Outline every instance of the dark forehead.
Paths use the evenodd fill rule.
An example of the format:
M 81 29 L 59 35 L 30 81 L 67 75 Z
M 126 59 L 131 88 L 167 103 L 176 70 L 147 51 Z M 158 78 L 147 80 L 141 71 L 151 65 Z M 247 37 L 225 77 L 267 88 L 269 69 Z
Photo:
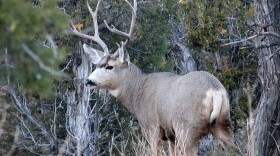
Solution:
M 103 57 L 102 58 L 97 65 L 97 67 L 101 68 L 106 66 L 111 58 L 111 57 L 112 56 L 108 55 Z

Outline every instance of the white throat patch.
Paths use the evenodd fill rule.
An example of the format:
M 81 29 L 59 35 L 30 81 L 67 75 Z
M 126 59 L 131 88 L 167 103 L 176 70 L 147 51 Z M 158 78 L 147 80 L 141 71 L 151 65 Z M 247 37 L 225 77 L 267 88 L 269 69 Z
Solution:
M 110 94 L 111 94 L 116 98 L 119 94 L 119 89 L 114 89 L 116 90 L 109 90 Z

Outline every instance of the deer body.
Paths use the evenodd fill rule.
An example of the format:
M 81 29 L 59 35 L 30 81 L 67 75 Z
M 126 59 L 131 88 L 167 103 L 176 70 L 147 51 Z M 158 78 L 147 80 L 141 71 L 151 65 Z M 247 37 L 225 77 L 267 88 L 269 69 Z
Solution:
M 119 58 L 119 54 L 108 55 L 101 58 L 94 72 L 88 77 L 87 85 L 96 88 L 105 88 L 109 90 L 111 94 L 115 97 L 132 113 L 139 119 L 140 126 L 151 144 L 153 150 L 159 152 L 161 140 L 170 140 L 175 147 L 175 141 L 177 141 L 179 146 L 184 143 L 185 152 L 189 155 L 195 155 L 195 145 L 199 139 L 208 133 L 212 133 L 221 143 L 223 146 L 229 143 L 232 143 L 231 128 L 229 114 L 229 104 L 226 90 L 217 78 L 207 72 L 201 71 L 192 72 L 185 75 L 181 76 L 166 72 L 150 73 L 144 73 L 136 66 L 128 60 L 121 62 Z M 109 67 L 113 69 L 106 69 Z
M 105 21 L 105 24 L 110 31 L 127 38 L 126 42 L 121 42 L 117 51 L 113 54 L 109 54 L 109 49 L 99 36 L 98 27 L 97 16 L 100 0 L 99 0 L 94 13 L 87 2 L 87 4 L 94 23 L 94 36 L 83 34 L 75 29 L 74 25 L 72 30 L 75 35 L 91 40 L 99 44 L 103 48 L 103 52 L 93 48 L 85 44 L 83 45 L 84 51 L 89 57 L 90 61 L 96 65 L 96 69 L 92 72 L 85 82 L 86 86 L 93 88 L 106 88 L 115 97 L 132 113 L 136 116 L 139 121 L 142 130 L 151 146 L 152 150 L 156 156 L 160 153 L 162 140 L 170 140 L 173 148 L 178 147 L 182 150 L 181 154 L 189 156 L 196 155 L 195 146 L 199 139 L 209 133 L 210 133 L 220 142 L 223 147 L 228 144 L 233 144 L 233 140 L 229 112 L 229 102 L 227 93 L 224 87 L 219 80 L 209 73 L 201 71 L 193 72 L 180 76 L 170 73 L 165 72 L 151 73 L 144 73 L 136 66 L 130 62 L 130 58 L 125 48 L 129 41 L 131 40 L 135 24 L 137 9 L 137 2 L 134 0 L 133 6 L 126 0 L 132 11 L 132 20 L 129 33 L 122 32 L 113 27 L 109 27 Z

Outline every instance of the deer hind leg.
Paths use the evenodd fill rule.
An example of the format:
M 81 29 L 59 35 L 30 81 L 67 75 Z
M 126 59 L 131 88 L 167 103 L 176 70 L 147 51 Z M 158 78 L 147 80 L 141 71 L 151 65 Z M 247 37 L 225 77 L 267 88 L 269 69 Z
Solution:
M 236 144 L 234 144 L 233 134 L 232 134 L 231 130 L 227 129 L 222 129 L 224 128 L 217 127 L 217 130 L 216 128 L 214 134 L 212 133 L 213 135 L 217 140 L 222 147 L 226 152 L 231 153 L 230 155 L 244 155 L 240 150 Z
M 176 144 L 175 136 L 173 137 L 167 139 L 169 139 L 168 142 L 168 152 L 169 156 L 177 156 L 176 153 L 176 149 L 175 151 L 176 147 L 175 148 Z
M 158 139 L 152 139 L 150 142 L 151 150 L 151 154 L 155 156 L 161 156 L 162 150 L 163 150 L 162 147 L 162 141 L 159 137 Z
M 230 117 L 226 115 L 222 115 L 219 121 L 215 127 L 210 128 L 210 131 L 212 134 L 218 141 L 224 149 L 228 149 L 226 148 L 230 145 L 234 145 L 233 133 L 231 127 L 231 123 L 229 118 Z
M 178 144 L 176 149 L 175 154 L 178 154 L 175 156 L 197 156 L 197 152 L 195 146 L 195 142 L 192 141 L 194 140 L 186 139 L 181 138 L 183 139 L 178 139 Z
M 143 131 L 145 136 L 146 136 L 148 142 L 150 146 L 150 154 L 154 156 L 161 156 L 162 146 L 162 142 L 160 132 L 161 131 L 157 128 L 152 128 L 148 129 L 147 131 L 147 129 Z
M 227 149 L 228 146 L 234 144 L 233 139 L 233 138 L 229 132 L 228 130 L 225 130 L 221 128 L 217 128 L 213 131 L 215 131 L 214 134 L 212 133 L 215 138 L 217 139 L 221 146 L 225 149 Z
M 196 147 L 195 149 L 196 141 L 196 135 L 194 130 L 185 126 L 183 127 L 179 127 L 175 128 L 175 134 L 176 138 L 175 145 L 175 152 L 174 152 L 176 156 L 197 156 Z

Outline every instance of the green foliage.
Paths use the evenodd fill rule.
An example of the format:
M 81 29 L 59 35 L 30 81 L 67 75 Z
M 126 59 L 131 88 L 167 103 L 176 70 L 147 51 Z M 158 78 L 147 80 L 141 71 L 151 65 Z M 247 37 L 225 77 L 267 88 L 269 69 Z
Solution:
M 188 39 L 187 42 L 191 48 L 195 49 L 198 51 L 197 55 L 202 58 L 202 62 L 210 72 L 215 73 L 225 85 L 227 89 L 235 89 L 247 81 L 246 77 L 250 77 L 250 75 L 256 75 L 256 56 L 251 54 L 249 50 L 238 50 L 231 47 L 221 47 L 220 45 L 225 42 L 230 42 L 231 38 L 235 38 L 237 34 L 241 36 L 245 36 L 249 35 L 248 28 L 242 27 L 246 21 L 251 20 L 254 16 L 254 12 L 252 7 L 244 2 L 237 0 L 223 0 L 219 1 L 203 0 L 193 0 L 189 1 L 182 1 L 180 9 L 178 12 L 179 16 L 186 15 L 185 21 L 187 29 L 187 35 Z M 216 73 L 214 66 L 217 61 L 213 53 L 217 53 L 221 58 L 222 66 L 221 73 Z M 211 59 L 206 59 L 198 52 L 202 50 L 206 52 L 210 52 Z M 250 60 L 247 59 L 251 55 Z
M 68 21 L 65 15 L 57 8 L 57 1 L 48 0 L 44 1 L 35 1 L 38 3 L 34 4 L 27 0 L 10 0 L 8 1 L 1 1 L 0 6 L 0 34 L 1 32 L 0 44 L 1 54 L 3 57 L 6 49 L 10 60 L 9 62 L 12 68 L 7 68 L 6 73 L 0 73 L 2 76 L 9 74 L 12 80 L 12 82 L 16 87 L 19 83 L 26 90 L 32 91 L 44 96 L 48 96 L 52 92 L 53 76 L 49 73 L 43 70 L 39 66 L 38 62 L 31 58 L 23 47 L 25 44 L 34 54 L 40 58 L 41 62 L 47 66 L 56 70 L 59 63 L 64 60 L 65 55 L 65 51 L 58 48 L 57 54 L 54 54 L 51 48 L 45 46 L 49 44 L 46 39 L 47 34 L 53 36 L 58 33 L 63 32 L 67 27 Z
M 146 10 L 145 14 L 141 14 L 141 18 L 137 19 L 139 24 L 137 26 L 138 33 L 137 40 L 135 44 L 141 50 L 135 51 L 136 55 L 136 59 L 132 61 L 137 64 L 143 69 L 150 71 L 172 71 L 172 60 L 167 57 L 168 53 L 169 54 L 167 41 L 170 33 L 170 26 L 168 23 L 168 18 L 170 11 L 166 6 L 161 6 L 161 2 L 151 6 L 154 7 Z
M 215 74 L 228 90 L 232 90 L 237 89 L 241 87 L 243 87 L 248 83 L 253 86 L 254 81 L 257 77 L 257 66 L 258 68 L 257 60 L 256 56 L 251 56 L 250 60 L 249 58 L 251 54 L 249 50 L 242 50 L 236 57 L 232 56 L 233 57 L 232 62 L 228 61 L 230 56 L 227 56 L 223 55 L 222 60 L 223 66 L 224 64 L 222 71 L 220 72 L 210 71 Z
M 55 1 L 48 0 L 41 2 L 41 5 L 37 6 L 34 5 L 27 0 L 10 0 L 8 1 L 3 1 L 0 6 L 1 8 L 0 20 L 1 26 L 1 30 L 0 28 L 2 34 L 1 43 L 6 45 L 13 46 L 18 46 L 13 44 L 17 42 L 32 41 L 35 39 L 39 39 L 43 40 L 47 34 L 63 31 L 67 25 L 66 17 L 62 13 L 57 7 Z
M 236 29 L 228 27 L 229 21 L 234 20 L 235 25 L 243 25 L 247 19 L 252 19 L 252 9 L 248 10 L 248 6 L 244 5 L 243 1 L 235 0 L 230 0 L 232 1 L 226 0 L 215 1 L 207 0 L 192 0 L 186 2 L 181 5 L 181 11 L 179 11 L 179 16 L 182 16 L 182 13 L 185 13 L 186 17 L 187 34 L 189 38 L 188 43 L 190 47 L 197 48 L 203 48 L 210 52 L 213 52 L 218 50 L 221 43 L 221 39 L 227 39 L 231 33 L 228 33 Z

